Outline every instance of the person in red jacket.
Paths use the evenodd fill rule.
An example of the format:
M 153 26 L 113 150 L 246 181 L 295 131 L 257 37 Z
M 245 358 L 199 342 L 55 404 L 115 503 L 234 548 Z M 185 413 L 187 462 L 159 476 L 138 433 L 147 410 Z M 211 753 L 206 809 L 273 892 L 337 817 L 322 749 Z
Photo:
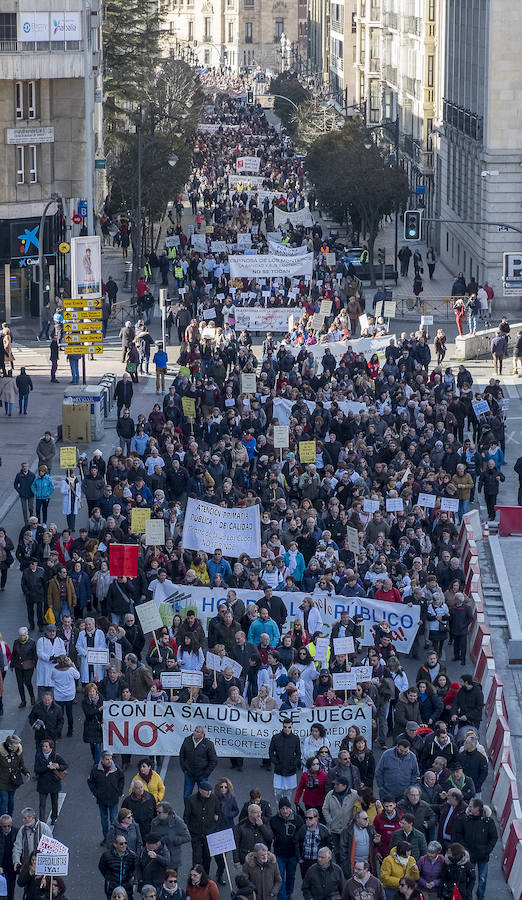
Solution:
M 327 692 L 323 694 L 318 695 L 314 703 L 315 707 L 321 707 L 342 706 L 343 702 L 337 695 L 333 688 L 329 688 Z
M 397 811 L 397 804 L 391 796 L 385 796 L 383 799 L 383 811 L 376 816 L 373 823 L 376 832 L 380 837 L 380 841 L 378 845 L 378 853 L 382 860 L 389 854 L 390 845 L 394 832 L 400 828 L 400 817 Z
M 310 757 L 306 762 L 306 769 L 302 775 L 297 788 L 295 796 L 295 804 L 297 805 L 302 797 L 306 809 L 315 808 L 320 809 L 324 803 L 325 795 L 325 785 L 327 777 L 327 773 L 320 768 L 320 763 L 317 757 Z
M 383 581 L 383 585 L 382 589 L 378 589 L 375 594 L 375 599 L 380 602 L 386 602 L 403 603 L 402 598 L 398 589 L 393 586 L 391 579 L 385 578 Z

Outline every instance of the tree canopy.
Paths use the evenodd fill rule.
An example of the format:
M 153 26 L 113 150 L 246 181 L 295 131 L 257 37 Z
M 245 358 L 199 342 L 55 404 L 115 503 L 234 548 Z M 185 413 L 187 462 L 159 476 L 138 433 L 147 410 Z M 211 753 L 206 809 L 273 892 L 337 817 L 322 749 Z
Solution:
M 271 80 L 270 87 L 270 93 L 281 96 L 275 98 L 274 107 L 274 111 L 279 117 L 292 138 L 296 135 L 296 124 L 294 120 L 295 107 L 291 104 L 294 103 L 298 106 L 311 99 L 311 94 L 300 82 L 295 74 L 286 71 Z M 292 103 L 287 102 L 280 97 L 287 97 Z

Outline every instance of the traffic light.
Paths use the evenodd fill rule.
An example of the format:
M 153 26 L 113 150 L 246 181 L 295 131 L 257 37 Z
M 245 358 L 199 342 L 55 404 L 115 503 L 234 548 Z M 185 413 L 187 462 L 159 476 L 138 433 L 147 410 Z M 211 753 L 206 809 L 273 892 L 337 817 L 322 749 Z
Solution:
M 378 264 L 381 265 L 385 265 L 386 259 L 386 252 L 385 248 L 378 248 Z
M 249 104 L 253 104 L 254 100 L 254 95 L 252 90 L 248 90 L 247 95 L 247 103 Z
M 421 216 L 422 214 L 420 210 L 407 210 L 404 215 L 404 239 L 407 241 L 421 241 Z

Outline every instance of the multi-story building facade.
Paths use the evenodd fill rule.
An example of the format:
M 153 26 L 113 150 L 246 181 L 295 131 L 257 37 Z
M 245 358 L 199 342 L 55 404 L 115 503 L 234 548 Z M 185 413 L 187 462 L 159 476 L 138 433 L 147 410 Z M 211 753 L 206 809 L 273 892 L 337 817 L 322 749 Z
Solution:
M 162 9 L 165 13 L 163 26 L 168 31 L 170 46 L 174 53 L 179 49 L 186 54 L 197 64 L 211 68 L 227 67 L 234 73 L 259 70 L 278 73 L 282 66 L 281 54 L 282 50 L 281 39 L 284 35 L 290 47 L 299 48 L 299 16 L 304 17 L 304 7 L 295 0 L 167 0 Z
M 350 108 L 355 105 L 356 83 L 356 22 L 357 0 L 333 0 L 330 4 L 330 36 L 329 45 L 328 76 L 329 89 L 335 100 L 339 110 L 344 109 L 350 114 Z
M 522 235 L 477 223 L 494 222 L 522 227 L 522 126 L 519 106 L 522 93 L 522 57 L 519 38 L 522 28 L 522 5 L 503 0 L 442 0 L 438 34 L 443 64 L 440 75 L 435 122 L 437 131 L 435 212 L 443 221 L 435 230 L 435 243 L 442 260 L 455 273 L 462 271 L 468 281 L 472 275 L 480 284 L 487 280 L 501 295 L 502 254 L 506 251 L 521 252 Z M 511 302 L 519 304 L 521 298 L 511 298 Z
M 356 23 L 356 102 L 365 104 L 367 123 L 373 125 L 399 118 L 400 128 L 400 164 L 407 170 L 416 205 L 424 207 L 428 215 L 433 211 L 434 180 L 433 137 L 437 64 L 436 28 L 439 0 L 357 0 Z
M 41 277 L 49 284 L 50 293 L 67 278 L 67 256 L 58 252 L 58 243 L 65 233 L 55 205 L 51 206 L 43 236 L 39 235 L 40 218 L 47 203 L 56 192 L 65 200 L 68 223 L 79 207 L 86 214 L 87 190 L 84 89 L 84 39 L 88 39 L 90 76 L 89 85 L 94 113 L 88 127 L 93 138 L 95 157 L 103 157 L 100 76 L 101 58 L 99 0 L 88 0 L 90 34 L 84 35 L 81 0 L 2 0 L 0 15 L 0 315 L 8 320 L 38 315 L 38 282 Z M 94 169 L 90 174 L 95 181 L 95 209 L 99 211 L 105 192 L 104 171 Z M 41 238 L 46 261 L 42 274 L 35 263 Z M 73 227 L 79 232 L 81 224 Z

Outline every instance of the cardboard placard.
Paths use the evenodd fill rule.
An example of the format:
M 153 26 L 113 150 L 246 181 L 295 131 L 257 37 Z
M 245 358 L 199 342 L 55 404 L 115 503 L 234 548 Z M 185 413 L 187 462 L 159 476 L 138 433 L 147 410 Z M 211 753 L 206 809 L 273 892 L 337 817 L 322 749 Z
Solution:
M 273 445 L 275 449 L 284 449 L 289 447 L 289 425 L 275 425 L 273 429 Z
M 419 505 L 425 508 L 435 508 L 436 499 L 435 495 L 424 493 L 419 493 L 418 500 Z
M 203 316 L 204 320 L 209 321 L 215 320 L 216 316 L 216 312 L 214 307 L 210 307 L 212 308 L 204 309 L 203 312 Z
M 177 689 L 182 687 L 182 672 L 160 672 L 160 679 L 162 687 L 169 689 Z
M 363 313 L 363 314 L 359 316 L 359 320 L 358 320 L 361 332 L 361 333 L 367 330 L 369 326 L 369 322 L 367 314 Z
M 316 440 L 310 440 L 308 441 L 303 441 L 299 442 L 299 458 L 301 463 L 305 464 L 316 463 Z
M 441 511 L 445 511 L 450 512 L 457 513 L 459 506 L 459 502 L 458 498 L 441 498 Z
M 322 300 L 320 306 L 320 314 L 327 317 L 331 314 L 332 306 L 332 301 L 328 300 Z
M 133 507 L 131 511 L 131 532 L 135 534 L 142 534 L 145 532 L 146 522 L 151 518 L 151 512 L 150 508 Z
M 192 686 L 203 687 L 203 673 L 200 671 L 192 671 L 188 672 L 182 671 L 182 687 L 188 687 Z
M 241 677 L 242 673 L 242 665 L 236 661 L 226 656 L 221 659 L 221 670 L 224 671 L 228 667 L 232 668 L 235 677 L 237 678 Z
M 487 400 L 480 400 L 472 403 L 472 407 L 474 411 L 476 416 L 478 417 L 482 414 L 489 412 L 490 408 Z
M 163 519 L 148 519 L 145 524 L 145 544 L 148 546 L 162 546 L 165 542 L 165 528 Z
M 363 511 L 373 514 L 375 512 L 379 511 L 380 507 L 380 503 L 378 500 L 364 499 L 363 504 Z
M 210 670 L 215 671 L 221 671 L 221 659 L 218 655 L 211 652 L 212 651 L 207 651 L 205 659 L 206 663 L 206 667 Z
M 421 326 L 426 326 L 433 325 L 434 317 L 431 315 L 422 315 L 421 318 Z
M 111 575 L 120 576 L 124 575 L 128 578 L 136 578 L 138 571 L 138 560 L 139 548 L 137 544 L 109 544 L 109 571 Z
M 402 498 L 386 498 L 386 511 L 390 512 L 402 512 L 404 508 Z
M 256 377 L 255 373 L 241 373 L 241 392 L 248 394 L 255 394 L 257 386 L 256 381 Z
M 394 318 L 396 315 L 396 301 L 384 301 L 384 308 L 383 313 L 385 318 Z
M 315 313 L 312 317 L 310 321 L 310 327 L 314 330 L 321 330 L 324 324 L 325 316 L 320 313 Z
M 338 655 L 347 654 L 352 654 L 355 652 L 354 641 L 353 637 L 347 636 L 348 637 L 337 638 L 333 639 L 334 654 Z
M 356 555 L 359 553 L 359 537 L 358 530 L 351 526 L 347 526 L 346 531 L 348 547 L 349 550 Z
M 68 874 L 69 857 L 69 853 L 63 854 L 37 853 L 35 875 L 60 876 Z
M 355 675 L 356 681 L 357 683 L 364 682 L 370 682 L 373 676 L 373 671 L 371 666 L 357 666 L 351 668 L 351 673 Z
M 75 468 L 77 464 L 77 448 L 74 446 L 68 446 L 66 447 L 60 447 L 60 467 L 65 469 L 70 468 Z
M 151 600 L 135 606 L 135 611 L 137 615 L 144 633 L 148 633 L 163 627 L 163 621 L 160 614 L 158 606 L 154 600 Z
M 326 664 L 327 660 L 328 653 L 329 647 L 329 639 L 326 637 L 319 637 L 316 642 L 316 649 L 315 658 L 316 662 L 320 661 Z
M 342 672 L 340 673 L 334 673 L 332 677 L 333 687 L 336 690 L 354 690 L 356 686 L 356 679 L 352 672 Z
M 87 665 L 109 665 L 109 649 L 101 649 L 87 648 Z
M 215 856 L 236 849 L 236 843 L 234 837 L 233 829 L 229 828 L 218 832 L 211 833 L 206 836 L 210 856 Z
M 195 399 L 187 397 L 182 397 L 182 406 L 183 414 L 188 418 L 195 418 L 196 414 Z

